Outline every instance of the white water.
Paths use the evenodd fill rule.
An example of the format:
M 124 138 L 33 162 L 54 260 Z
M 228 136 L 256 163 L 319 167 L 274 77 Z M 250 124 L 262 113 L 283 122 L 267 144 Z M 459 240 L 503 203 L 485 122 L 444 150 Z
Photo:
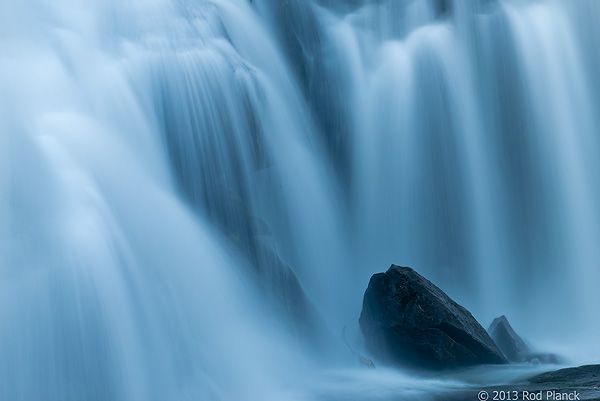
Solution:
M 365 2 L 361 7 L 347 6 L 345 0 L 330 3 L 229 0 L 24 1 L 0 3 L 0 363 L 0 400 L 305 399 L 423 399 L 433 392 L 516 379 L 523 368 L 440 380 L 419 379 L 394 370 L 362 371 L 345 352 L 337 333 L 348 324 L 350 341 L 360 347 L 357 321 L 368 278 L 395 263 L 414 267 L 474 313 L 485 327 L 497 315 L 506 314 L 517 329 L 536 346 L 565 355 L 572 364 L 599 361 L 597 338 L 600 297 L 598 186 L 600 133 L 600 42 L 597 38 L 600 3 L 593 1 L 454 1 L 450 12 L 440 14 L 431 0 Z M 291 266 L 325 326 L 311 332 L 307 344 L 287 325 L 288 315 L 272 308 L 272 303 L 294 303 L 264 296 L 265 288 L 288 286 L 276 271 L 259 273 L 260 286 L 251 271 L 266 260 L 247 251 L 263 240 Z

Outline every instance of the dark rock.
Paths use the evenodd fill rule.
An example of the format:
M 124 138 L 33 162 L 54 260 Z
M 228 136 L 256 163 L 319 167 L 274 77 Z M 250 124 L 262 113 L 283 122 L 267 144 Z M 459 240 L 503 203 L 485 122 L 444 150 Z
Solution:
M 584 365 L 584 366 L 562 369 L 555 371 L 544 373 L 533 377 L 529 379 L 529 383 L 540 384 L 548 384 L 561 385 L 562 388 L 579 387 L 592 387 L 597 389 L 600 388 L 600 365 Z
M 488 334 L 475 319 L 469 311 L 455 302 L 436 286 L 410 268 L 392 265 L 387 272 L 373 275 L 364 296 L 363 307 L 359 321 L 369 351 L 382 361 L 396 365 L 432 369 L 454 368 L 479 364 L 502 364 L 508 362 Z
M 494 319 L 487 331 L 498 347 L 510 362 L 523 362 L 526 360 L 526 356 L 530 354 L 530 349 L 519 335 L 514 330 L 504 315 L 503 315 Z
M 499 392 L 505 394 L 516 394 L 517 397 L 508 398 L 515 400 L 522 400 L 526 391 L 529 395 L 526 399 L 560 400 L 573 399 L 592 401 L 600 401 L 600 365 L 587 365 L 584 366 L 562 369 L 536 375 L 523 382 L 515 383 L 507 383 L 501 386 L 478 388 L 465 391 L 448 392 L 434 397 L 434 401 L 455 401 L 474 400 L 478 399 L 478 393 L 482 390 L 487 392 L 491 400 L 494 396 L 494 392 Z M 532 395 L 538 395 L 537 399 Z
M 558 363 L 558 359 L 557 355 L 532 352 L 528 345 L 525 342 L 514 330 L 504 315 L 494 319 L 487 331 L 498 347 L 509 361 L 518 363 L 527 362 L 552 363 Z

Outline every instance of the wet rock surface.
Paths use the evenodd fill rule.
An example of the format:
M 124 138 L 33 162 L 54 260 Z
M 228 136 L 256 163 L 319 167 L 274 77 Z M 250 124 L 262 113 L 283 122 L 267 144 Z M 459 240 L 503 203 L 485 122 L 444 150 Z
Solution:
M 527 362 L 547 363 L 556 364 L 559 360 L 558 356 L 552 354 L 536 352 L 532 351 L 526 343 L 514 330 L 510 324 L 506 316 L 502 315 L 494 320 L 488 329 L 488 332 L 498 347 L 510 362 L 514 362 L 518 363 Z
M 530 350 L 524 341 L 514 330 L 508 321 L 507 317 L 503 315 L 494 319 L 487 331 L 498 347 L 510 362 L 522 362 L 526 360 Z
M 543 385 L 551 385 L 560 384 L 564 387 L 590 388 L 600 389 L 600 365 L 586 365 L 578 367 L 562 369 L 541 374 L 533 377 L 529 380 L 532 384 Z
M 475 319 L 468 310 L 456 303 L 440 289 L 411 268 L 392 265 L 387 272 L 373 275 L 364 296 L 363 307 L 359 321 L 367 348 L 374 356 L 383 362 L 398 366 L 436 370 L 484 364 L 502 364 L 508 362 L 488 334 Z
M 486 399 L 480 395 L 483 391 L 487 395 L 489 400 L 498 399 L 517 401 L 534 400 L 575 400 L 600 401 L 600 365 L 586 365 L 578 367 L 567 368 L 536 375 L 521 383 L 510 384 L 484 388 L 479 388 L 467 391 L 460 391 L 443 394 L 436 397 L 436 401 L 458 401 Z

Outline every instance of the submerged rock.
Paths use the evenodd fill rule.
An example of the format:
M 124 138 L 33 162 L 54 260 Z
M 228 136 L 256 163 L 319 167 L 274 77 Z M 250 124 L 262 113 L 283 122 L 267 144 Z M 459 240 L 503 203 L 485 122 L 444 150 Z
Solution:
M 535 400 L 581 400 L 596 401 L 600 400 L 600 365 L 585 365 L 587 366 L 574 367 L 543 373 L 532 377 L 525 381 L 520 378 L 518 383 L 508 383 L 498 386 L 465 390 L 458 390 L 457 392 L 441 394 L 433 399 L 437 401 L 458 401 L 484 399 L 480 396 L 482 390 L 489 395 L 490 400 L 494 398 L 499 399 L 501 395 L 505 395 L 507 400 L 509 394 L 518 396 L 511 399 L 520 400 L 526 399 Z
M 382 361 L 396 365 L 430 369 L 454 368 L 479 364 L 502 364 L 508 362 L 490 337 L 469 311 L 455 302 L 436 286 L 409 267 L 403 267 L 392 265 L 387 272 L 373 275 L 364 296 L 363 307 L 359 321 L 369 351 Z
M 600 369 L 600 365 L 586 365 L 582 366 L 562 369 L 541 374 L 528 379 L 530 383 L 539 384 L 560 384 L 563 388 L 578 387 L 588 387 L 597 389 L 600 396 Z
M 487 331 L 498 347 L 510 362 L 514 362 L 518 363 L 525 362 L 554 363 L 558 363 L 558 359 L 557 355 L 532 352 L 526 343 L 514 330 L 504 315 L 494 319 Z

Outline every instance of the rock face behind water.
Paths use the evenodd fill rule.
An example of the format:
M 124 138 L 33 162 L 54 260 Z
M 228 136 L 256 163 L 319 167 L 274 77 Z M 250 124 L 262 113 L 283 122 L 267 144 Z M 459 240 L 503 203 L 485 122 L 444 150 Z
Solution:
M 359 321 L 368 350 L 383 362 L 422 369 L 438 369 L 455 368 L 479 364 L 502 364 L 508 362 L 488 334 L 475 319 L 469 311 L 455 302 L 436 286 L 410 268 L 392 265 L 387 272 L 373 275 L 364 296 L 363 307 Z
M 540 363 L 558 363 L 559 359 L 556 355 L 550 354 L 533 352 L 525 342 L 514 330 L 504 315 L 494 319 L 487 331 L 498 347 L 510 362 L 516 362 L 516 363 L 536 361 Z

